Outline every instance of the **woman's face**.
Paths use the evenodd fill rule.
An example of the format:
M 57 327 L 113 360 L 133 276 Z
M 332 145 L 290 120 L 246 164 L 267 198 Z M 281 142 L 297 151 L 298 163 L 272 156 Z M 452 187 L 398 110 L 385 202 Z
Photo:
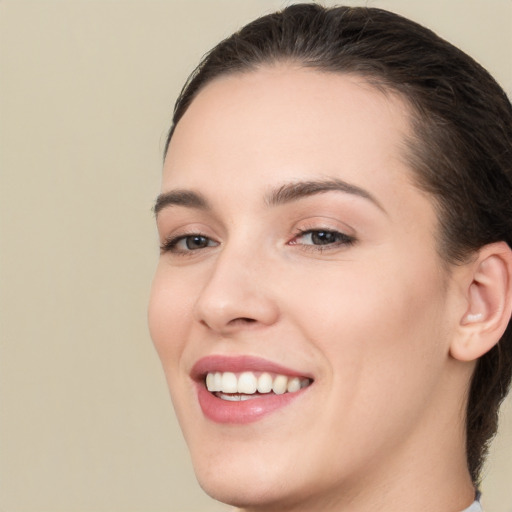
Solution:
M 438 419 L 453 413 L 446 374 L 453 308 L 450 282 L 436 251 L 436 217 L 431 200 L 414 186 L 403 155 L 404 135 L 408 133 L 407 108 L 398 98 L 378 91 L 359 78 L 280 65 L 217 79 L 202 90 L 176 127 L 164 166 L 162 192 L 157 205 L 157 225 L 163 249 L 153 284 L 149 315 L 151 333 L 164 369 L 178 417 L 201 485 L 217 499 L 241 506 L 290 503 L 337 499 L 337 493 L 356 494 L 359 482 L 389 478 L 421 450 L 430 450 Z

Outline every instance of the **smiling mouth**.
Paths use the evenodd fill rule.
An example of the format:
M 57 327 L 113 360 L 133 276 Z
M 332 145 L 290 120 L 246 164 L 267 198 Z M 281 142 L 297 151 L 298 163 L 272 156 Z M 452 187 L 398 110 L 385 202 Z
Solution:
M 284 409 L 308 393 L 314 382 L 313 375 L 282 366 L 264 358 L 242 355 L 211 355 L 199 359 L 191 369 L 190 375 L 195 384 L 198 403 L 205 418 L 218 424 L 248 424 L 258 421 L 268 415 Z
M 207 390 L 218 398 L 228 401 L 244 401 L 267 396 L 278 395 L 282 395 L 288 393 L 295 393 L 309 386 L 312 382 L 310 378 L 260 372 L 245 371 L 240 373 L 228 372 L 210 372 L 206 374 L 205 383 Z

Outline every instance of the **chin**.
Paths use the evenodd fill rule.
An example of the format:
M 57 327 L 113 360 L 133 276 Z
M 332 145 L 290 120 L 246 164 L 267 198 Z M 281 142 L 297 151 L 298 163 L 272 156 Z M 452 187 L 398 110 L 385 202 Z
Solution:
M 260 508 L 275 510 L 283 510 L 298 500 L 297 493 L 288 488 L 288 482 L 294 477 L 272 479 L 264 476 L 258 477 L 252 471 L 250 476 L 236 477 L 224 475 L 217 477 L 206 476 L 197 475 L 199 484 L 206 493 L 214 499 L 226 504 L 243 509 Z
M 224 450 L 213 453 L 192 453 L 192 460 L 197 480 L 204 491 L 213 498 L 223 503 L 243 509 L 256 509 L 279 511 L 292 509 L 300 503 L 315 503 L 323 495 L 328 496 L 339 481 L 334 481 L 332 472 L 325 474 L 308 456 L 307 449 L 287 449 L 280 452 L 277 446 L 262 446 L 257 441 L 252 445 L 250 440 L 246 440 L 247 447 L 243 453 L 238 443 L 219 443 L 218 446 L 224 446 Z M 321 472 L 321 478 L 317 477 Z
M 197 475 L 199 484 L 206 493 L 213 498 L 223 503 L 244 509 L 246 508 L 267 506 L 279 500 L 281 494 L 275 485 L 271 485 L 270 483 L 252 479 L 227 477 L 227 479 L 223 477 L 204 477 Z
M 233 456 L 233 447 L 226 446 L 227 453 L 223 456 L 211 457 L 199 456 L 193 459 L 194 468 L 198 482 L 204 491 L 213 498 L 221 502 L 240 508 L 253 508 L 274 506 L 279 511 L 292 496 L 296 499 L 301 486 L 296 487 L 297 482 L 301 480 L 296 478 L 292 468 L 283 466 L 279 461 L 271 462 L 272 457 L 268 454 L 259 457 L 255 455 Z M 292 482 L 295 484 L 293 489 L 289 486 Z

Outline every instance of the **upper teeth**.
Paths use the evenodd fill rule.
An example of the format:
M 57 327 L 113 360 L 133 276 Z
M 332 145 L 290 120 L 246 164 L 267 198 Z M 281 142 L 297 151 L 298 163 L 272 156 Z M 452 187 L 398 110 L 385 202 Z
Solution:
M 307 378 L 291 377 L 283 375 L 273 375 L 265 372 L 257 376 L 253 372 L 247 371 L 238 375 L 231 372 L 222 372 L 208 373 L 206 377 L 206 386 L 209 392 L 232 393 L 253 394 L 257 392 L 262 393 L 269 393 L 282 394 L 286 392 L 295 392 L 308 385 L 311 381 Z

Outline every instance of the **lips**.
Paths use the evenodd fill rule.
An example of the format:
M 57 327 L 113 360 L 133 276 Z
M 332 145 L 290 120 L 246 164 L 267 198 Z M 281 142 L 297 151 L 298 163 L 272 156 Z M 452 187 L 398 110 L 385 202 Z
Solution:
M 218 423 L 233 423 L 240 424 L 253 422 L 288 405 L 304 393 L 313 381 L 312 377 L 263 359 L 246 356 L 231 357 L 227 356 L 211 356 L 200 359 L 193 367 L 191 375 L 195 382 L 200 406 L 204 415 L 209 419 Z

